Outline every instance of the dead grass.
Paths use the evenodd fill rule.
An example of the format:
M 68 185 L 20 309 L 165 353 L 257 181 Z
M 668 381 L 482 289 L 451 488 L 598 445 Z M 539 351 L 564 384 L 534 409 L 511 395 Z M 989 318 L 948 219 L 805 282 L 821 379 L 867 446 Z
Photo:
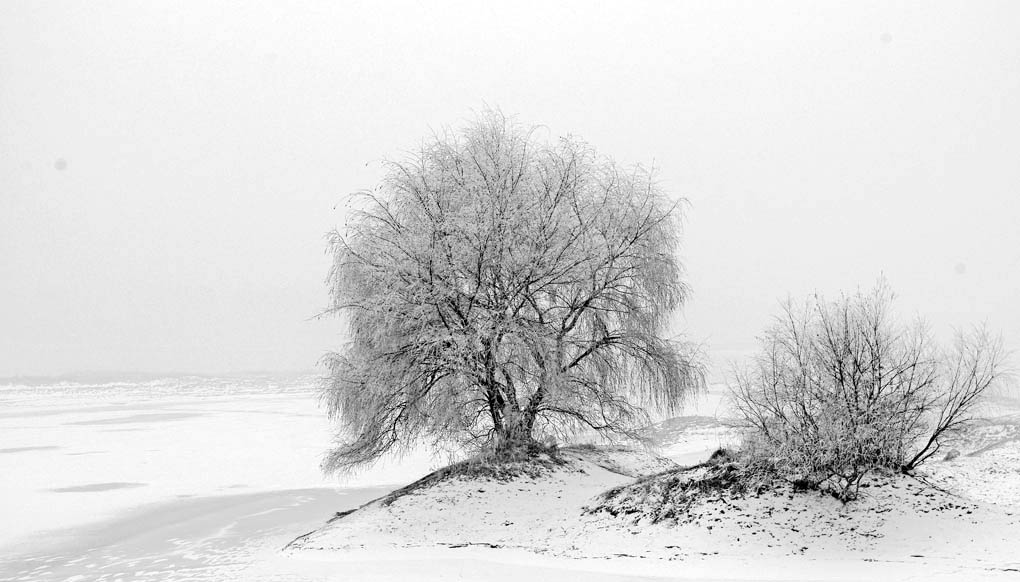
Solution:
M 636 521 L 649 521 L 653 523 L 682 521 L 692 505 L 700 499 L 708 497 L 742 497 L 750 493 L 759 494 L 773 487 L 774 477 L 757 469 L 749 468 L 738 461 L 732 453 L 725 449 L 719 449 L 706 462 L 693 466 L 668 470 L 641 478 L 632 483 L 611 489 L 600 495 L 596 503 L 585 508 L 588 514 L 607 513 L 613 516 L 633 516 Z

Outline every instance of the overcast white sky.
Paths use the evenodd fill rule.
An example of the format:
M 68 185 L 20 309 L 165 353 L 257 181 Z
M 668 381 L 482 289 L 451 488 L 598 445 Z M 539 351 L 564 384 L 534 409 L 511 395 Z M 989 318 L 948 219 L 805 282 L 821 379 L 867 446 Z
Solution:
M 1017 346 L 1020 329 L 1020 2 L 812 2 L 510 3 L 434 3 L 100 2 L 0 2 L 0 376 L 94 370 L 218 372 L 309 368 L 340 339 L 337 321 L 308 321 L 326 303 L 324 233 L 343 219 L 333 207 L 349 192 L 375 185 L 381 160 L 414 148 L 431 129 L 461 122 L 486 103 L 557 135 L 574 132 L 623 163 L 655 161 L 667 190 L 690 199 L 684 253 L 694 294 L 677 328 L 714 349 L 718 357 L 750 347 L 782 296 L 869 286 L 884 272 L 907 314 L 925 313 L 938 329 L 987 319 Z

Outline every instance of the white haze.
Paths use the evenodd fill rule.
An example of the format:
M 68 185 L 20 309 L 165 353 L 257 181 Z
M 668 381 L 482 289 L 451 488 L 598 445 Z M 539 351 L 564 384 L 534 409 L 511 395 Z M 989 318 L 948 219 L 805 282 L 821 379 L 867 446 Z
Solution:
M 925 313 L 939 330 L 987 319 L 1015 347 L 1020 341 L 1020 4 L 1014 2 L 672 3 L 446 3 L 94 2 L 0 3 L 0 376 L 92 370 L 221 372 L 309 368 L 341 339 L 337 322 L 309 320 L 326 304 L 324 232 L 340 222 L 343 194 L 376 184 L 382 160 L 412 149 L 433 129 L 463 120 L 487 104 L 546 127 L 547 136 L 576 133 L 621 162 L 654 163 L 667 190 L 689 199 L 684 253 L 694 294 L 676 328 L 707 344 L 719 360 L 750 347 L 782 296 L 869 286 L 884 272 L 908 314 Z

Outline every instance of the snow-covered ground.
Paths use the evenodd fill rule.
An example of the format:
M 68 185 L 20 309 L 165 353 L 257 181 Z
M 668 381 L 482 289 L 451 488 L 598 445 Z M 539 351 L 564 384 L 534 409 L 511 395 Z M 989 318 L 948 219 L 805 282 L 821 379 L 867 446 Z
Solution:
M 858 502 L 845 506 L 831 497 L 812 492 L 774 491 L 750 496 L 706 495 L 676 521 L 653 523 L 636 513 L 591 512 L 601 492 L 632 483 L 635 477 L 662 468 L 653 463 L 634 463 L 632 459 L 567 451 L 568 464 L 537 478 L 523 477 L 510 481 L 451 479 L 389 502 L 377 501 L 293 543 L 286 552 L 297 562 L 334 561 L 342 565 L 419 559 L 428 552 L 435 556 L 499 560 L 511 555 L 520 561 L 527 552 L 543 558 L 548 568 L 597 569 L 597 564 L 613 564 L 614 573 L 687 579 L 795 580 L 978 580 L 1014 580 L 1020 570 L 1015 541 L 1020 538 L 1020 512 L 965 500 L 904 476 L 871 480 Z M 398 562 L 388 570 L 396 579 L 404 566 Z M 380 577 L 386 566 L 375 564 Z M 490 579 L 478 573 L 471 579 Z
M 595 511 L 601 492 L 634 483 L 635 477 L 661 470 L 661 464 L 636 462 L 634 453 L 567 451 L 568 464 L 538 478 L 523 477 L 512 481 L 451 479 L 388 502 L 376 501 L 296 541 L 286 551 L 295 564 L 331 563 L 347 571 L 355 569 L 369 579 L 397 579 L 415 571 L 439 574 L 421 564 L 426 557 L 448 564 L 471 563 L 478 567 L 467 579 L 507 579 L 539 566 L 547 570 L 533 574 L 562 579 L 603 576 L 607 579 L 776 580 L 1014 580 L 1020 573 L 1020 556 L 1015 552 L 1020 535 L 1020 496 L 1016 488 L 1020 451 L 1014 430 L 1020 403 L 1006 399 L 974 430 L 952 444 L 963 453 L 952 461 L 934 460 L 919 477 L 877 476 L 866 481 L 859 500 L 846 506 L 829 496 L 787 488 L 749 495 L 706 494 L 678 519 L 653 523 L 639 513 Z M 661 444 L 657 452 L 685 465 L 702 460 L 719 447 L 735 443 L 737 435 L 726 418 L 721 390 L 711 391 L 683 417 L 662 421 L 649 433 Z
M 522 576 L 561 580 L 707 580 L 1016 579 L 1020 565 L 1013 540 L 1020 539 L 1020 482 L 1020 402 L 1004 397 L 988 412 L 989 419 L 959 443 L 960 457 L 930 464 L 927 479 L 949 492 L 939 493 L 916 483 L 868 491 L 865 501 L 874 511 L 854 513 L 828 498 L 776 497 L 714 503 L 700 508 L 697 519 L 685 524 L 635 524 L 625 516 L 584 512 L 601 492 L 668 465 L 646 453 L 585 452 L 544 479 L 484 483 L 458 481 L 417 492 L 384 507 L 377 503 L 325 525 L 336 513 L 354 509 L 420 477 L 449 460 L 421 454 L 388 461 L 342 484 L 322 476 L 317 465 L 331 434 L 317 403 L 312 378 L 252 376 L 235 378 L 186 378 L 0 387 L 0 580 L 47 581 L 251 580 L 256 581 L 413 580 L 519 580 Z M 716 388 L 688 408 L 684 417 L 662 421 L 650 433 L 661 445 L 654 451 L 680 464 L 695 464 L 737 438 L 725 419 L 723 392 Z
M 1009 395 L 999 395 L 992 398 L 982 410 L 982 419 L 959 440 L 945 447 L 941 453 L 956 451 L 961 454 L 949 461 L 933 462 L 925 465 L 925 472 L 942 487 L 959 493 L 970 499 L 1007 507 L 1020 507 L 1020 398 L 1014 392 Z M 945 459 L 943 454 L 936 459 Z
M 329 426 L 318 406 L 313 377 L 244 376 L 228 378 L 188 377 L 125 381 L 64 382 L 39 385 L 0 384 L 0 580 L 64 580 L 76 575 L 82 580 L 124 580 L 225 579 L 222 569 L 256 559 L 268 545 L 270 555 L 295 536 L 319 525 L 335 511 L 357 506 L 443 463 L 425 456 L 385 463 L 342 484 L 321 475 L 319 460 L 330 439 Z

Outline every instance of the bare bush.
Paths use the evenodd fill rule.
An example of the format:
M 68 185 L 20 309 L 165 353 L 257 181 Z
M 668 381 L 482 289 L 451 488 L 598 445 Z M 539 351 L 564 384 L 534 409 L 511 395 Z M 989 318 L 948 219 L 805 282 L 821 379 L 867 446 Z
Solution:
M 662 336 L 668 321 L 687 296 L 676 254 L 679 241 L 678 208 L 658 188 L 651 172 L 639 167 L 624 170 L 573 138 L 548 146 L 498 113 L 489 112 L 459 134 L 441 133 L 409 161 L 392 163 L 381 187 L 354 197 L 346 230 L 332 233 L 331 313 L 345 316 L 351 342 L 325 359 L 329 370 L 324 395 L 330 414 L 339 424 L 338 444 L 325 461 L 326 470 L 342 470 L 367 464 L 389 450 L 411 447 L 422 441 L 491 446 L 500 450 L 529 445 L 538 435 L 562 436 L 582 428 L 628 436 L 647 422 L 647 406 L 673 412 L 704 380 L 686 345 Z
M 749 431 L 744 447 L 748 457 L 771 464 L 789 478 L 809 485 L 830 487 L 843 501 L 855 497 L 860 481 L 870 471 L 880 466 L 909 472 L 938 452 L 946 438 L 966 426 L 981 396 L 1004 376 L 1004 354 L 1001 338 L 993 337 L 984 326 L 958 333 L 951 349 L 938 348 L 923 321 L 906 324 L 896 321 L 891 311 L 893 295 L 883 282 L 868 294 L 858 293 L 829 303 L 818 295 L 801 303 L 787 301 L 775 323 L 761 338 L 761 350 L 750 366 L 737 372 L 733 395 L 734 405 Z

